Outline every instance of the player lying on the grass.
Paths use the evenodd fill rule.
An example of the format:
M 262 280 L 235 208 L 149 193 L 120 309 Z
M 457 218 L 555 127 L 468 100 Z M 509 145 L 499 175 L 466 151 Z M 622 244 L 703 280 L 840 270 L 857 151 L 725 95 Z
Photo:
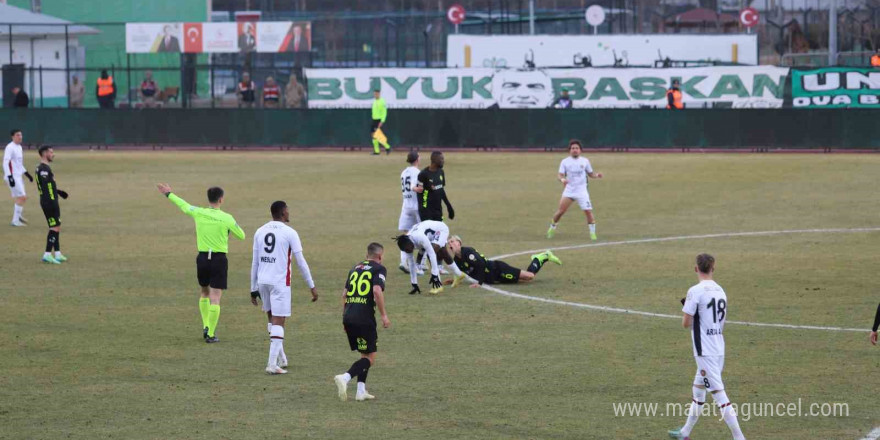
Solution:
M 446 246 L 449 235 L 449 228 L 443 223 L 439 221 L 428 220 L 419 223 L 412 227 L 408 233 L 394 238 L 400 250 L 407 254 L 407 261 L 410 271 L 411 284 L 413 288 L 408 294 L 421 293 L 417 278 L 417 264 L 413 254 L 417 249 L 425 253 L 430 262 L 431 268 L 430 288 L 429 293 L 436 294 L 442 292 L 443 288 L 439 277 L 440 271 L 439 259 L 452 266 L 456 278 L 464 278 L 464 274 L 453 264 L 453 260 L 446 250 Z
M 562 264 L 561 260 L 553 254 L 550 250 L 531 256 L 531 263 L 526 271 L 511 266 L 503 261 L 497 260 L 488 260 L 480 253 L 471 247 L 462 247 L 461 237 L 454 236 L 449 239 L 448 248 L 453 257 L 456 267 L 476 281 L 471 287 L 476 287 L 483 284 L 512 284 L 522 282 L 529 282 L 533 280 L 538 272 L 547 261 L 560 265 Z M 451 284 L 455 288 L 462 279 L 457 278 L 453 280 L 447 280 L 446 284 Z

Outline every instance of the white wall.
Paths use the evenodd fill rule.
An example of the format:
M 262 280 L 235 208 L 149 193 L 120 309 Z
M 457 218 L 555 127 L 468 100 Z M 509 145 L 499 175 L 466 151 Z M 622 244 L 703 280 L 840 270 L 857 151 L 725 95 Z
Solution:
M 63 36 L 57 37 L 50 36 L 31 39 L 14 38 L 12 42 L 13 51 L 12 64 L 24 64 L 26 68 L 49 68 L 64 69 L 66 64 L 65 55 L 65 41 Z M 42 75 L 43 98 L 60 97 L 66 97 L 67 81 L 63 71 L 44 71 Z M 33 74 L 25 71 L 25 80 L 24 87 L 32 102 L 38 102 L 40 95 L 40 73 L 34 70 Z M 10 64 L 9 59 L 9 38 L 0 38 L 0 65 Z M 75 48 L 78 43 L 76 38 L 70 38 L 70 46 Z M 6 93 L 11 91 L 3 89 L 0 93 L 0 98 Z M 74 60 L 71 60 L 71 68 L 75 67 Z

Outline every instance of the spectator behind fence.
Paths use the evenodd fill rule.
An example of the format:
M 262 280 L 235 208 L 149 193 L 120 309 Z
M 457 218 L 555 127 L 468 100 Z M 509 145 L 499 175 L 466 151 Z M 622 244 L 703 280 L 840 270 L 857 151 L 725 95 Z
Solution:
M 100 78 L 97 79 L 96 92 L 97 99 L 101 108 L 114 108 L 116 95 L 116 86 L 113 81 L 113 77 L 108 75 L 107 70 L 102 70 Z
M 573 104 L 571 99 L 567 90 L 563 90 L 561 96 L 553 103 L 552 107 L 558 109 L 571 109 Z
M 237 87 L 238 103 L 240 108 L 254 108 L 255 102 L 255 85 L 253 81 L 251 81 L 249 73 L 245 72 L 242 76 L 242 80 Z
M 158 87 L 152 77 L 152 72 L 148 70 L 145 73 L 144 79 L 139 90 L 144 107 L 149 108 L 153 108 L 157 106 L 156 95 L 158 91 Z
M 878 47 L 875 54 L 871 57 L 871 66 L 872 66 L 876 68 L 880 68 L 880 47 Z
M 292 73 L 285 90 L 285 99 L 287 108 L 301 108 L 303 105 L 305 97 L 305 91 L 303 86 L 298 83 L 296 75 Z
M 280 95 L 281 89 L 276 83 L 273 76 L 267 77 L 262 90 L 262 106 L 265 108 L 279 108 L 280 100 Z
M 679 80 L 673 80 L 671 88 L 667 90 L 666 97 L 667 95 L 667 104 L 666 108 L 672 110 L 679 110 L 684 108 L 682 100 L 682 94 L 679 88 Z
M 83 106 L 84 98 L 84 85 L 79 79 L 77 75 L 73 75 L 72 80 L 70 87 L 69 93 L 70 105 L 71 108 L 80 108 Z
M 13 97 L 14 95 L 13 107 L 18 108 L 27 108 L 29 105 L 29 97 L 23 89 L 19 87 L 14 87 L 12 90 Z

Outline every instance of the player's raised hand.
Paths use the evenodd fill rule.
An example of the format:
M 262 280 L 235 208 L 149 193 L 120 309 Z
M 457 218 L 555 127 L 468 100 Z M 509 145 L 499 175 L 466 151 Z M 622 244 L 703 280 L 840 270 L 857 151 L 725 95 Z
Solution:
M 158 185 L 157 183 L 157 188 L 160 193 L 167 196 L 172 191 L 171 187 L 167 184 L 163 183 L 159 183 Z
M 870 341 L 872 345 L 877 345 L 878 337 L 878 332 L 874 331 L 873 330 L 870 334 Z
M 314 288 L 311 288 L 312 299 L 311 302 L 316 302 L 318 299 L 318 292 L 316 287 L 312 287 Z

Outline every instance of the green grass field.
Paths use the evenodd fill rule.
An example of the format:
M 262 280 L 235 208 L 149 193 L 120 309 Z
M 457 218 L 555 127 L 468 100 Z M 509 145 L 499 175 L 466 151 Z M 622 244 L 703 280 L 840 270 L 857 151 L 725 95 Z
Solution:
M 60 186 L 72 195 L 62 203 L 62 250 L 71 260 L 58 268 L 40 264 L 46 231 L 33 186 L 25 212 L 30 228 L 0 226 L 0 439 L 318 438 L 323 439 L 664 439 L 668 429 L 683 425 L 684 417 L 615 416 L 613 403 L 687 403 L 695 367 L 689 335 L 678 320 L 610 313 L 509 298 L 483 289 L 448 289 L 440 296 L 408 296 L 409 278 L 396 269 L 399 257 L 392 241 L 400 209 L 399 174 L 405 164 L 401 153 L 377 158 L 351 153 L 59 152 L 53 166 Z M 880 266 L 880 231 L 850 233 L 808 233 L 700 239 L 586 248 L 556 252 L 565 265 L 544 267 L 535 283 L 502 288 L 531 296 L 675 315 L 681 314 L 679 300 L 694 283 L 693 256 L 708 251 L 718 258 L 716 278 L 729 294 L 729 320 L 865 328 L 863 333 L 752 327 L 728 324 L 724 379 L 733 402 L 770 403 L 847 403 L 848 417 L 753 417 L 740 423 L 748 439 L 859 439 L 879 424 L 880 352 L 866 337 L 879 299 L 875 272 Z M 732 232 L 878 227 L 878 155 L 587 154 L 605 179 L 590 184 L 601 242 Z M 582 213 L 569 211 L 552 242 L 543 237 L 562 190 L 554 178 L 561 154 L 447 153 L 448 193 L 458 215 L 449 228 L 487 256 L 590 242 Z M 313 304 L 298 274 L 294 274 L 294 315 L 288 322 L 285 348 L 291 361 L 291 374 L 274 378 L 264 374 L 268 344 L 264 315 L 248 303 L 252 232 L 269 219 L 268 205 L 277 198 L 287 200 L 322 298 Z M 338 402 L 332 380 L 355 360 L 342 331 L 340 296 L 347 272 L 373 240 L 387 246 L 389 330 L 379 330 L 380 355 L 368 378 L 374 402 Z M 205 205 L 205 187 L 218 184 L 226 188 L 225 210 L 233 214 L 248 234 L 247 241 L 231 241 L 229 287 L 222 303 L 218 345 L 202 342 L 198 311 L 193 223 L 155 190 L 156 182 L 167 182 L 190 203 Z M 730 439 L 728 428 L 715 417 L 703 417 L 692 435 L 694 439 Z M 36 153 L 28 151 L 25 165 L 36 167 Z M 525 268 L 527 255 L 506 260 Z M 5 198 L 1 215 L 11 216 L 11 203 Z

